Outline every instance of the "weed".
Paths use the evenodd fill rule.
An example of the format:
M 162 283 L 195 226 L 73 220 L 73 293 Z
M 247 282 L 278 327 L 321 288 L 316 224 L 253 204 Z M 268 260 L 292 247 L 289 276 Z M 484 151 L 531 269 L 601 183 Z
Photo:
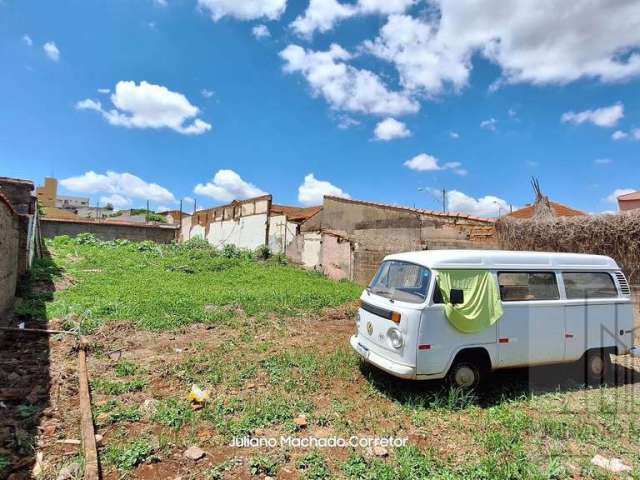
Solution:
M 138 369 L 137 365 L 132 362 L 125 360 L 119 360 L 114 366 L 115 375 L 119 377 L 131 376 L 135 374 Z
M 38 411 L 38 407 L 36 405 L 26 404 L 20 404 L 22 405 L 18 405 L 17 410 L 18 415 L 22 418 L 28 418 L 32 416 Z
M 323 455 L 317 451 L 309 453 L 300 459 L 297 466 L 302 472 L 302 478 L 310 480 L 323 480 L 331 477 L 329 468 Z
M 249 467 L 251 475 L 258 475 L 275 476 L 278 470 L 279 466 L 285 460 L 280 456 L 258 455 L 249 459 Z
M 178 430 L 185 424 L 190 422 L 194 417 L 194 413 L 189 403 L 184 400 L 169 399 L 159 403 L 155 414 L 153 415 L 152 420 L 168 427 Z
M 124 382 L 113 381 L 104 379 L 96 379 L 91 381 L 91 388 L 99 393 L 110 395 L 121 395 L 125 393 L 137 392 L 143 390 L 147 384 L 147 380 L 140 380 L 140 379 Z
M 97 406 L 94 410 L 95 419 L 97 424 L 101 426 L 121 422 L 137 422 L 142 418 L 138 407 L 132 406 L 127 407 L 116 401 L 110 401 L 102 405 Z
M 107 448 L 104 454 L 104 458 L 106 462 L 114 465 L 120 470 L 130 470 L 139 465 L 147 461 L 152 459 L 152 455 L 154 450 L 149 440 L 145 438 L 141 438 L 121 446 L 112 445 Z
M 225 473 L 237 465 L 237 461 L 235 459 L 231 459 L 218 464 L 213 467 L 209 469 L 205 472 L 205 478 L 208 480 L 223 480 Z
M 0 473 L 1 473 L 9 467 L 10 463 L 10 462 L 9 458 L 3 455 L 0 455 Z

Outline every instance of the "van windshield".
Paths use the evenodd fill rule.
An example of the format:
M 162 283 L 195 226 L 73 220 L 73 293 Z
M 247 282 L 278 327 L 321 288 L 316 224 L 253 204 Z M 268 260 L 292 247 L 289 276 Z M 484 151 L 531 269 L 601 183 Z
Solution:
M 412 303 L 421 303 L 425 301 L 430 277 L 430 271 L 426 268 L 412 263 L 397 261 L 386 261 L 383 262 L 369 287 L 370 292 L 393 300 L 397 300 Z

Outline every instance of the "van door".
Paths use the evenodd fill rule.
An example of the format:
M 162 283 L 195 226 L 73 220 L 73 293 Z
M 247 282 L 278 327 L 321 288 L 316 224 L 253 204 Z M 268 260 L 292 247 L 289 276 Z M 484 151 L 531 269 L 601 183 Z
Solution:
M 618 292 L 610 272 L 563 272 L 562 276 L 567 300 L 565 306 L 565 350 L 564 361 L 574 361 L 580 359 L 587 350 L 601 347 L 616 346 L 619 330 L 624 322 L 618 320 L 616 307 Z
M 504 314 L 502 319 L 498 322 L 498 346 L 499 366 L 504 367 L 542 364 L 562 361 L 564 357 L 565 316 L 560 297 L 556 273 L 547 271 L 502 271 L 497 273 L 498 281 Z

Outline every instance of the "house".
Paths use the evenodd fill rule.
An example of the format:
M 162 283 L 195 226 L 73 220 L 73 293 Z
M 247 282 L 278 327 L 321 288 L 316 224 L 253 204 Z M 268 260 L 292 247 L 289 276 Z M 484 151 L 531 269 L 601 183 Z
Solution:
M 627 211 L 631 210 L 640 209 L 640 191 L 637 191 L 626 194 L 618 196 L 617 199 L 620 212 L 621 211 Z
M 239 248 L 253 250 L 267 244 L 273 253 L 286 253 L 288 246 L 295 238 L 299 231 L 300 224 L 319 211 L 319 207 L 303 208 L 273 204 L 271 194 L 257 197 L 233 202 L 223 205 L 197 211 L 191 216 L 183 217 L 180 240 L 185 241 L 197 237 L 205 239 L 217 248 L 221 248 L 227 245 L 233 245 Z
M 61 196 L 57 194 L 58 182 L 56 178 L 46 177 L 43 186 L 37 187 L 36 194 L 38 201 L 44 208 L 55 208 L 69 210 L 75 210 L 82 207 L 89 207 L 90 199 L 87 197 L 65 196 Z M 74 211 L 73 213 L 78 213 Z
M 192 215 L 184 211 L 176 210 L 170 210 L 166 211 L 156 212 L 165 217 L 168 223 L 177 224 L 175 225 L 180 225 L 182 219 L 186 216 L 190 216 Z
M 322 208 L 301 224 L 300 233 L 287 249 L 287 256 L 294 262 L 311 269 L 317 270 L 334 279 L 349 279 L 364 284 L 368 283 L 376 271 L 381 260 L 388 254 L 408 251 L 432 249 L 473 248 L 493 249 L 497 247 L 495 235 L 494 220 L 458 213 L 445 213 L 422 209 L 330 196 L 325 196 Z
M 554 217 L 571 217 L 588 215 L 587 213 L 577 210 L 563 204 L 549 200 L 548 205 Z M 507 217 L 518 219 L 530 219 L 534 217 L 536 212 L 537 204 L 531 204 L 507 214 Z

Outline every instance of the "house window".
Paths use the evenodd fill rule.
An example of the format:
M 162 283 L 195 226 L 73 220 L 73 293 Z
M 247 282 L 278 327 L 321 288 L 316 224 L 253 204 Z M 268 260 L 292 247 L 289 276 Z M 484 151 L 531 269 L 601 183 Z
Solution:
M 563 277 L 565 285 L 566 295 L 568 299 L 603 298 L 608 298 L 617 297 L 618 293 L 612 278 L 610 274 L 605 272 L 564 272 Z
M 498 272 L 498 279 L 502 302 L 521 301 L 550 300 L 557 300 L 560 298 L 555 273 L 551 272 Z

